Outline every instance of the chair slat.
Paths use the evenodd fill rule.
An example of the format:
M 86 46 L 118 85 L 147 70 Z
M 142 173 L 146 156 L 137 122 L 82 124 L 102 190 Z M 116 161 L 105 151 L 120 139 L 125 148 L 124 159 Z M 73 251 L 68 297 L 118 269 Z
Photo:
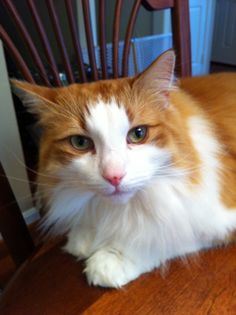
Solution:
M 113 53 L 112 59 L 113 69 L 113 76 L 114 78 L 118 78 L 119 74 L 118 65 L 118 57 L 119 39 L 120 28 L 121 16 L 121 10 L 123 2 L 123 0 L 118 0 L 116 1 L 114 18 L 113 27 L 113 49 L 112 53 Z
M 173 39 L 173 46 L 176 52 L 176 71 L 177 75 L 183 77 L 192 75 L 191 62 L 191 43 L 190 32 L 189 9 L 189 0 L 142 0 L 142 4 L 146 9 L 151 11 L 169 8 L 171 8 L 172 29 Z
M 58 86 L 62 86 L 61 81 L 59 77 L 57 66 L 54 59 L 51 49 L 45 30 L 43 26 L 35 5 L 35 2 L 32 0 L 27 0 L 28 5 L 32 16 L 34 21 L 41 40 L 43 47 L 45 51 L 45 54 L 48 60 L 47 62 L 51 69 L 55 84 Z
M 105 20 L 105 0 L 99 0 L 99 32 L 100 50 L 100 57 L 102 69 L 102 73 L 103 79 L 107 79 L 108 78 L 106 54 L 106 36 L 105 31 L 106 27 Z
M 0 37 L 2 40 L 4 45 L 8 51 L 12 58 L 14 62 L 15 62 L 23 76 L 25 80 L 31 83 L 35 83 L 35 82 L 26 64 L 21 56 L 19 52 L 10 38 L 1 25 L 0 26 Z
M 73 12 L 72 3 L 71 1 L 65 1 L 65 4 L 67 12 L 68 20 L 71 32 L 72 39 L 74 47 L 77 60 L 79 74 L 82 82 L 87 82 L 87 79 L 84 67 L 83 61 L 83 57 L 81 47 L 78 38 L 77 27 L 74 16 Z
M 82 4 L 84 16 L 85 29 L 86 33 L 87 44 L 89 57 L 90 65 L 92 69 L 92 75 L 94 81 L 98 80 L 98 73 L 96 63 L 94 48 L 94 44 L 92 30 L 91 24 L 90 9 L 89 1 L 87 0 L 82 0 Z
M 189 24 L 190 26 L 189 9 L 189 4 L 187 0 L 176 0 L 174 7 L 171 12 L 172 23 L 173 45 L 176 52 L 176 70 L 177 74 L 181 77 L 191 76 L 192 74 L 191 48 L 191 40 L 190 29 Z
M 3 0 L 3 3 L 6 7 L 14 23 L 16 24 L 17 28 L 22 36 L 29 50 L 34 62 L 37 67 L 39 71 L 39 73 L 44 83 L 48 86 L 50 86 L 50 83 L 47 76 L 44 66 L 41 61 L 40 57 L 32 40 L 30 36 L 15 7 L 12 2 L 13 1 L 7 0 Z
M 72 70 L 67 52 L 63 37 L 58 19 L 58 18 L 54 5 L 53 0 L 46 0 L 47 5 L 50 17 L 51 17 L 52 22 L 55 34 L 58 44 L 61 54 L 63 63 L 65 68 L 65 70 L 67 77 L 69 83 L 73 83 L 75 82 Z
M 127 32 L 126 32 L 124 48 L 122 62 L 122 76 L 127 76 L 128 74 L 128 60 L 130 48 L 130 44 L 132 33 L 133 35 L 133 30 L 134 26 L 137 16 L 141 4 L 141 0 L 136 0 L 134 3 L 128 25 Z

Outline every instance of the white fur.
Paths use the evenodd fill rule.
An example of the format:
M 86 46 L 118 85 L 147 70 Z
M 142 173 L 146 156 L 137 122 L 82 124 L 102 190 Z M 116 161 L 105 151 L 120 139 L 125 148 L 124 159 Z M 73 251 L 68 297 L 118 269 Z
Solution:
M 189 122 L 190 135 L 202 162 L 201 172 L 202 176 L 202 185 L 190 187 L 186 180 L 187 173 L 183 170 L 174 169 L 169 163 L 171 153 L 151 145 L 128 146 L 126 142 L 126 135 L 131 127 L 123 107 L 116 104 L 114 99 L 109 104 L 105 104 L 101 101 L 90 106 L 90 114 L 87 118 L 88 135 L 92 138 L 95 144 L 96 154 L 88 153 L 82 157 L 73 161 L 60 173 L 61 181 L 54 190 L 51 199 L 51 206 L 45 222 L 46 228 L 55 222 L 54 230 L 57 234 L 68 229 L 68 242 L 64 249 L 79 258 L 87 258 L 85 271 L 90 284 L 114 287 L 119 287 L 138 277 L 142 273 L 149 271 L 170 259 L 177 256 L 181 256 L 211 246 L 214 241 L 224 239 L 230 231 L 236 228 L 236 211 L 228 211 L 220 201 L 218 173 L 221 167 L 218 160 L 217 155 L 221 149 L 214 137 L 208 124 L 201 117 L 194 117 Z M 104 180 L 100 173 L 108 163 L 125 167 L 126 174 L 121 184 L 121 194 L 117 196 L 110 195 L 116 190 L 111 184 Z M 75 178 L 79 184 L 69 180 Z

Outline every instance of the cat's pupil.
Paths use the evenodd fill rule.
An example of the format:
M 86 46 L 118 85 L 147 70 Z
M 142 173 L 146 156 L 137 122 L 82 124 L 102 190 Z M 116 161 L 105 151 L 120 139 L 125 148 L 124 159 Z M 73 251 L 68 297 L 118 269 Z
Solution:
M 144 129 L 140 127 L 138 128 L 136 128 L 135 131 L 135 136 L 139 139 L 144 137 Z
M 130 130 L 127 137 L 127 141 L 130 143 L 135 143 L 135 144 L 139 143 L 144 139 L 146 135 L 147 129 L 145 126 L 139 126 L 137 127 L 136 127 Z
M 77 145 L 80 146 L 84 146 L 86 143 L 86 139 L 81 137 L 78 137 L 77 140 Z

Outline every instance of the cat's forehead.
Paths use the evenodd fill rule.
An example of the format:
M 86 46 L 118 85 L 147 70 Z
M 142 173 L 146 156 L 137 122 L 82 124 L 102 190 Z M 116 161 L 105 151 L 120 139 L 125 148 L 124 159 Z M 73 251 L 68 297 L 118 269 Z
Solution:
M 88 111 L 85 117 L 85 122 L 87 131 L 94 137 L 107 143 L 114 143 L 120 137 L 124 137 L 130 127 L 130 122 L 124 105 L 120 103 L 113 97 L 106 101 L 102 98 L 98 98 L 96 102 L 88 104 Z
M 96 134 L 105 139 L 109 136 L 114 137 L 114 134 L 126 134 L 128 129 L 135 125 L 146 124 L 153 124 L 153 120 L 156 121 L 152 106 L 148 99 L 148 95 L 144 92 L 138 94 L 132 87 L 132 78 L 125 78 L 123 79 L 100 81 L 92 83 L 79 84 L 75 84 L 61 90 L 59 90 L 57 102 L 59 105 L 57 111 L 62 113 L 62 115 L 57 115 L 63 119 L 63 126 L 74 127 L 78 126 L 82 133 L 87 131 L 94 136 Z
M 110 99 L 115 97 L 118 100 L 124 99 L 131 93 L 132 89 L 132 78 L 122 78 L 120 79 L 103 80 L 89 83 L 79 84 L 74 84 L 70 86 L 68 91 L 75 95 L 86 103 L 90 103 L 95 101 L 99 98 L 106 102 L 110 101 Z

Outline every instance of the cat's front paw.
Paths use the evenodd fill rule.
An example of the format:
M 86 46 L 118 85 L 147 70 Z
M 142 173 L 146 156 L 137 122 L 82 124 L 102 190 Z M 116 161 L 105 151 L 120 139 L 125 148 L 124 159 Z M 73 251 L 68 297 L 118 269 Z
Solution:
M 138 277 L 141 273 L 133 262 L 127 258 L 120 252 L 116 250 L 112 249 L 101 249 L 95 253 L 87 260 L 86 265 L 85 271 L 89 284 L 92 285 L 106 287 L 112 287 L 119 288 L 126 284 L 132 280 Z

